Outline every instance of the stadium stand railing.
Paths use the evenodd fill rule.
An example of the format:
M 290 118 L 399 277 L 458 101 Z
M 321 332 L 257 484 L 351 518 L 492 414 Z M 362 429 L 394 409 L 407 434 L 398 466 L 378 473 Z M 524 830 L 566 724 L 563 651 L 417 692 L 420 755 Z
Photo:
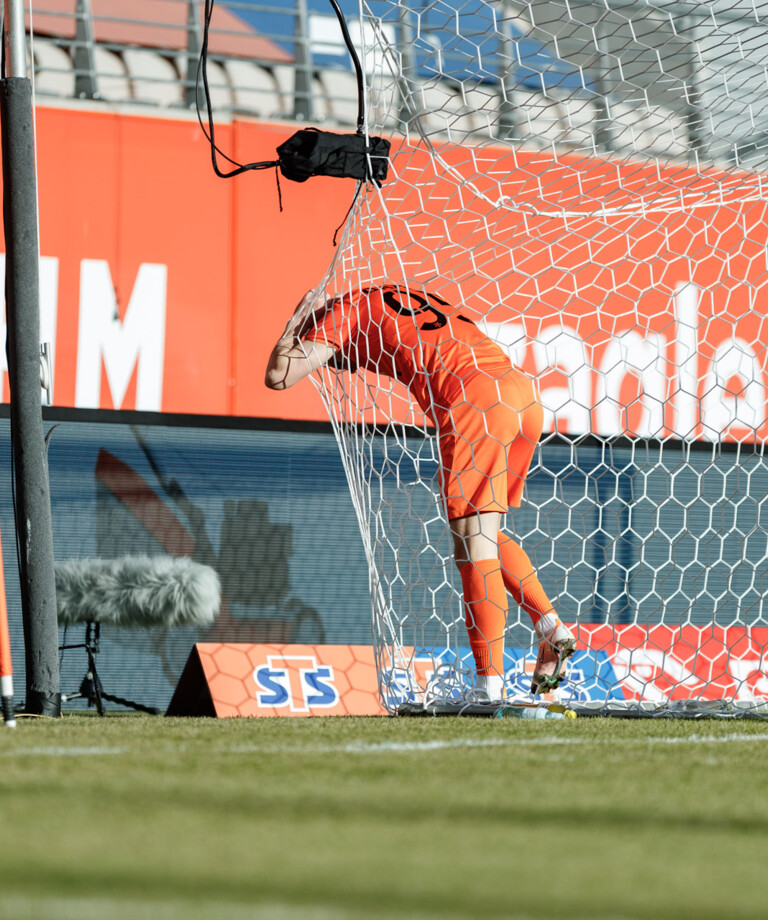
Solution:
M 577 36 L 560 36 L 548 45 L 545 37 L 518 14 L 511 19 L 521 69 L 513 75 L 470 74 L 459 83 L 416 64 L 410 84 L 428 132 L 481 143 L 510 133 L 522 143 L 592 152 L 615 152 L 685 159 L 706 146 L 689 106 L 659 95 L 655 86 L 643 87 L 641 68 L 622 83 L 609 71 L 609 47 L 604 60 L 585 59 Z M 112 0 L 43 0 L 35 10 L 32 48 L 36 95 L 40 102 L 90 100 L 110 105 L 152 106 L 170 111 L 193 110 L 197 99 L 196 74 L 202 31 L 203 4 L 188 0 L 143 0 L 128 5 Z M 356 82 L 339 34 L 336 45 L 332 40 L 337 24 L 330 13 L 307 12 L 302 1 L 268 4 L 218 1 L 211 24 L 208 72 L 213 106 L 218 118 L 248 117 L 353 127 L 357 116 Z M 369 74 L 371 119 L 384 128 L 408 116 L 395 98 L 395 83 L 374 72 Z M 678 68 L 692 67 L 690 49 L 672 33 L 658 32 L 659 54 Z M 612 79 L 607 108 L 592 89 L 607 82 Z M 624 44 L 635 41 L 640 58 L 649 51 L 648 43 L 629 35 L 620 37 Z M 348 10 L 354 36 L 355 12 Z

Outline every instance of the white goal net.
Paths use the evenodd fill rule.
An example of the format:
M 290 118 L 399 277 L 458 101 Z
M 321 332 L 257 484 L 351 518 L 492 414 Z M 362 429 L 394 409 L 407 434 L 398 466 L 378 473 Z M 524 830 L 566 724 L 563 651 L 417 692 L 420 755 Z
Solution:
M 387 282 L 435 294 L 471 317 L 537 383 L 546 419 L 520 508 L 509 515 L 504 527 L 525 548 L 560 617 L 578 637 L 567 678 L 552 697 L 587 710 L 755 714 L 768 702 L 766 588 L 768 470 L 763 451 L 766 423 L 768 128 L 768 3 L 506 1 L 409 0 L 407 4 L 372 2 L 361 9 L 362 62 L 366 77 L 367 132 L 393 140 L 389 179 L 360 192 L 324 287 L 329 298 Z M 373 367 L 362 373 L 324 369 L 317 377 L 338 436 L 370 566 L 372 614 L 382 700 L 388 709 L 464 699 L 474 680 L 458 577 L 438 481 L 438 452 L 433 430 L 406 387 Z M 508 697 L 527 699 L 537 646 L 529 618 L 509 597 L 503 666 Z

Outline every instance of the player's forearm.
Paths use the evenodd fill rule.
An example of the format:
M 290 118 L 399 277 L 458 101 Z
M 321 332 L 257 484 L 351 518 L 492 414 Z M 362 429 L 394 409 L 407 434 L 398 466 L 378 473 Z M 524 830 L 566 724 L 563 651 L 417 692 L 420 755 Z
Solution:
M 277 343 L 270 356 L 265 376 L 265 384 L 271 389 L 282 390 L 292 386 L 329 361 L 335 350 L 332 346 L 310 340 L 299 341 L 296 337 L 285 334 Z
M 293 385 L 291 370 L 292 359 L 291 352 L 298 346 L 298 341 L 293 334 L 282 336 L 275 345 L 269 359 L 265 375 L 265 383 L 268 388 L 279 390 L 285 389 Z

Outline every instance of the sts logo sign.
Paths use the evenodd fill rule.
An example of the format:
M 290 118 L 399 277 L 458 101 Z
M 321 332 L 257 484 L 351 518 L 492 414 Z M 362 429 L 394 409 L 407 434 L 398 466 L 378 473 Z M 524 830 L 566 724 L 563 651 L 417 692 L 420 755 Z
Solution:
M 313 709 L 329 709 L 339 704 L 339 693 L 335 686 L 333 667 L 329 665 L 320 665 L 314 656 L 268 655 L 266 664 L 256 667 L 253 672 L 253 678 L 257 688 L 256 697 L 258 707 L 272 709 L 288 708 L 291 712 L 306 713 Z

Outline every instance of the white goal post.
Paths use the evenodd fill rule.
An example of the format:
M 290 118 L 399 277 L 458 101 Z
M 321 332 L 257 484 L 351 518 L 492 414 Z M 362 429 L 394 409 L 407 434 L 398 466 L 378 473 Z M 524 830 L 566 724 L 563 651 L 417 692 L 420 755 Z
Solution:
M 768 315 L 768 93 L 768 10 L 743 2 L 537 2 L 372 2 L 360 8 L 368 133 L 392 138 L 391 178 L 380 188 L 365 186 L 359 195 L 324 287 L 329 298 L 387 281 L 430 291 L 467 312 L 537 383 L 546 420 L 520 509 L 509 515 L 506 527 L 526 549 L 560 616 L 577 634 L 577 650 L 557 698 L 585 711 L 762 714 L 768 701 L 768 622 L 763 600 L 768 574 L 768 469 L 765 458 Z M 373 624 L 382 701 L 393 713 L 406 704 L 434 707 L 464 699 L 474 675 L 440 488 L 434 434 L 407 389 L 382 373 L 324 370 L 316 375 L 338 437 L 369 563 Z M 504 675 L 509 697 L 526 698 L 537 646 L 530 622 L 509 598 Z

